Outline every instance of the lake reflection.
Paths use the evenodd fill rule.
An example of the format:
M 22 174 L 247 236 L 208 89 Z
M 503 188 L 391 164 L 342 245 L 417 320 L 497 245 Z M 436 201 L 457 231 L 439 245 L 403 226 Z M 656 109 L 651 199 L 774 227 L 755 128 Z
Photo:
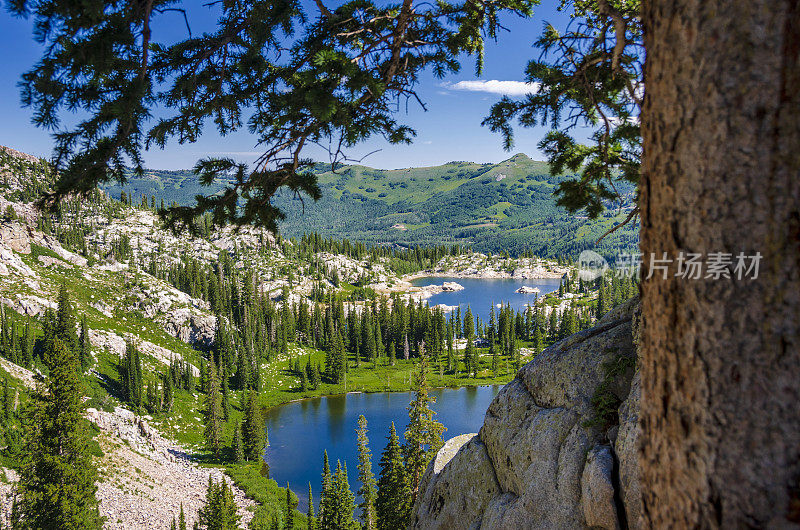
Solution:
M 406 407 L 413 396 L 410 392 L 358 393 L 303 400 L 265 410 L 265 421 L 268 428 L 270 445 L 264 458 L 269 466 L 270 476 L 283 486 L 288 482 L 300 499 L 299 509 L 304 512 L 307 506 L 307 491 L 309 481 L 313 489 L 316 505 L 319 500 L 323 455 L 323 451 L 327 449 L 332 469 L 335 469 L 337 459 L 347 463 L 351 488 L 354 492 L 359 488 L 358 480 L 356 438 L 357 419 L 361 413 L 367 418 L 373 471 L 377 477 L 379 472 L 378 461 L 386 443 L 390 424 L 393 420 L 401 439 L 408 421 Z M 434 389 L 430 393 L 438 399 L 433 408 L 437 413 L 436 418 L 448 429 L 444 435 L 445 440 L 461 434 L 478 431 L 482 424 L 486 409 L 501 387 L 497 385 L 454 389 Z

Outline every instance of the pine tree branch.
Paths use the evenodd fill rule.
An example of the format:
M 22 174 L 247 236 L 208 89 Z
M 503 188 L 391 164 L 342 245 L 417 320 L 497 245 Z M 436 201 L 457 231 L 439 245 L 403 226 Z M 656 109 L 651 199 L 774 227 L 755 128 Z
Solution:
M 618 224 L 611 228 L 607 231 L 599 238 L 597 240 L 594 244 L 599 244 L 600 241 L 618 229 L 624 226 L 630 222 L 639 212 L 639 206 L 637 205 L 629 214 L 624 221 Z

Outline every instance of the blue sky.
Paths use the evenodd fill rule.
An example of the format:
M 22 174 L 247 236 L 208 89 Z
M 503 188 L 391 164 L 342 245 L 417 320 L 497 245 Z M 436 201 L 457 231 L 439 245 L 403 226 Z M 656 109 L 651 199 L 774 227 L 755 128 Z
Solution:
M 546 21 L 562 28 L 568 20 L 566 14 L 556 11 L 557 0 L 544 0 L 542 5 L 537 8 L 533 19 L 523 20 L 508 16 L 503 22 L 511 31 L 501 33 L 497 42 L 487 42 L 485 70 L 480 79 L 474 76 L 474 60 L 466 58 L 460 73 L 441 80 L 425 73 L 419 87 L 420 96 L 429 107 L 426 113 L 415 102 L 400 110 L 399 119 L 415 128 L 418 134 L 415 142 L 408 146 L 393 146 L 377 137 L 347 152 L 351 158 L 357 158 L 376 150 L 380 150 L 363 160 L 363 164 L 380 168 L 395 168 L 434 165 L 453 160 L 466 160 L 478 162 L 497 162 L 521 151 L 536 159 L 543 159 L 536 146 L 546 130 L 540 128 L 516 129 L 516 145 L 512 152 L 503 151 L 501 137 L 480 125 L 492 104 L 500 99 L 502 93 L 518 94 L 525 91 L 522 81 L 525 64 L 539 53 L 531 46 Z M 30 123 L 31 109 L 21 107 L 17 84 L 22 73 L 31 67 L 38 58 L 39 48 L 32 38 L 30 21 L 15 18 L 4 12 L 0 16 L 0 48 L 6 52 L 0 57 L 0 117 L 0 144 L 40 156 L 49 157 L 52 144 L 49 132 L 35 127 Z M 209 155 L 230 156 L 246 162 L 254 159 L 257 154 L 254 138 L 245 131 L 221 137 L 210 126 L 198 143 L 186 145 L 170 144 L 163 150 L 155 148 L 144 155 L 148 167 L 163 169 L 179 169 L 191 167 L 198 158 Z M 164 20 L 154 31 L 185 31 L 182 18 L 174 13 L 175 21 Z M 327 160 L 327 155 L 319 150 L 308 155 L 321 160 Z M 192 19 L 193 31 L 198 31 L 196 24 L 208 23 L 210 19 L 196 21 Z

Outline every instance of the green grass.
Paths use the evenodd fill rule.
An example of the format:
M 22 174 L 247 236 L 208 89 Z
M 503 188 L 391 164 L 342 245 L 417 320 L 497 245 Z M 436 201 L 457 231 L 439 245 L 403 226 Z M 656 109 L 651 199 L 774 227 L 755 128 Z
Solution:
M 63 261 L 61 257 L 53 251 L 45 247 L 43 247 L 34 243 L 31 243 L 31 251 L 29 255 L 29 259 L 35 263 L 39 263 L 37 258 L 40 256 L 44 256 L 57 259 Z
M 225 466 L 225 471 L 239 488 L 248 496 L 260 504 L 255 508 L 253 518 L 248 527 L 256 529 L 267 529 L 272 528 L 273 522 L 277 519 L 279 528 L 283 528 L 286 517 L 286 489 L 280 486 L 272 479 L 266 478 L 262 473 L 263 468 L 258 464 L 233 464 Z M 295 528 L 307 528 L 307 516 L 294 509 L 294 520 Z M 297 498 L 293 491 L 292 496 L 295 507 L 297 504 Z
M 298 400 L 340 394 L 348 392 L 402 392 L 410 390 L 417 364 L 415 360 L 396 360 L 394 366 L 385 366 L 380 362 L 376 367 L 363 362 L 356 368 L 354 356 L 350 354 L 346 381 L 338 385 L 322 382 L 317 389 L 300 390 L 300 379 L 291 371 L 290 366 L 297 357 L 303 366 L 309 361 L 324 367 L 324 352 L 304 347 L 300 348 L 290 344 L 291 357 L 272 358 L 271 362 L 262 364 L 262 390 L 258 397 L 260 406 L 265 409 Z M 173 410 L 169 413 L 159 415 L 152 421 L 163 433 L 197 452 L 198 456 L 208 456 L 204 448 L 202 410 L 205 395 L 199 392 L 192 394 L 185 391 L 176 391 Z M 463 364 L 459 362 L 460 374 L 440 372 L 436 362 L 431 367 L 429 381 L 432 387 L 455 387 L 504 384 L 511 380 L 515 374 L 512 363 L 501 358 L 499 377 L 493 377 L 491 370 L 491 359 L 483 352 L 482 363 L 484 367 L 475 378 L 464 375 Z M 242 418 L 242 408 L 243 392 L 231 390 L 229 396 L 231 413 L 228 421 L 224 427 L 222 439 L 227 445 L 232 441 L 234 427 Z

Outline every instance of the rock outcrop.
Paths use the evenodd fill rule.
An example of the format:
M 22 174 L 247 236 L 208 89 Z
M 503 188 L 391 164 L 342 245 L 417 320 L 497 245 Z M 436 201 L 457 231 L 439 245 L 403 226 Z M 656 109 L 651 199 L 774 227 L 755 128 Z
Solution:
M 8 247 L 12 250 L 24 254 L 30 254 L 31 250 L 29 235 L 27 227 L 19 222 L 11 222 L 9 223 L 0 224 L 0 242 Z
M 412 529 L 478 528 L 483 529 L 555 528 L 640 528 L 641 497 L 636 464 L 637 416 L 639 392 L 638 375 L 634 377 L 636 352 L 632 335 L 637 303 L 632 300 L 607 314 L 594 328 L 577 333 L 548 348 L 520 370 L 516 378 L 502 389 L 490 406 L 479 434 L 462 436 L 447 442 L 427 469 L 414 510 Z M 606 414 L 599 418 L 592 396 L 602 392 L 607 401 L 619 404 L 616 421 L 608 421 Z
M 462 285 L 455 282 L 444 282 L 441 288 L 443 292 L 454 292 L 464 290 L 464 288 Z

